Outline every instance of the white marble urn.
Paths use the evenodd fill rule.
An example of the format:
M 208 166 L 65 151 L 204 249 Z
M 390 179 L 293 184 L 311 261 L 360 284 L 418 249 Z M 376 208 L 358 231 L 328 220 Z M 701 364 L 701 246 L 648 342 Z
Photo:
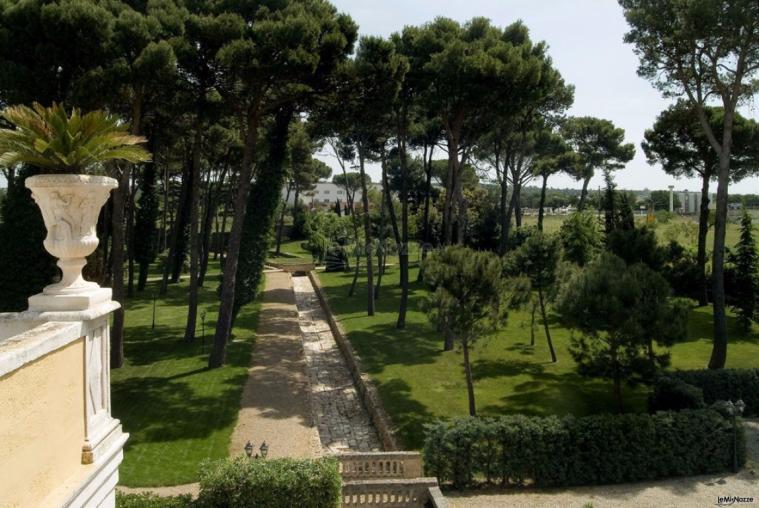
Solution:
M 31 190 L 33 198 L 41 210 L 47 233 L 44 243 L 45 249 L 59 260 L 57 264 L 62 273 L 60 282 L 45 287 L 42 294 L 32 296 L 29 300 L 29 309 L 41 311 L 76 311 L 85 310 L 97 304 L 111 299 L 111 290 L 85 280 L 81 272 L 86 263 L 86 257 L 94 252 L 100 242 L 95 232 L 98 216 L 112 189 L 117 187 L 117 181 L 111 177 L 68 174 L 43 174 L 26 178 L 25 186 Z

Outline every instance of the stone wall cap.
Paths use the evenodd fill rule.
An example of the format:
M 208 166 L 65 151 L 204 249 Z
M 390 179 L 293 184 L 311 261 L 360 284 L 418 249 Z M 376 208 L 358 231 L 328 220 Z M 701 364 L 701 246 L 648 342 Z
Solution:
M 49 321 L 33 327 L 23 332 L 0 341 L 0 377 L 12 372 L 29 363 L 49 353 L 65 346 L 81 337 L 81 323 L 69 322 L 61 322 Z
M 18 314 L 20 319 L 65 322 L 80 321 L 91 321 L 109 313 L 121 307 L 118 302 L 111 300 L 97 305 L 85 310 L 69 311 L 44 311 L 28 310 Z
M 95 185 L 107 187 L 112 189 L 118 187 L 118 182 L 114 178 L 98 175 L 72 174 L 41 174 L 28 177 L 25 181 L 25 187 L 30 188 L 57 187 L 62 186 Z

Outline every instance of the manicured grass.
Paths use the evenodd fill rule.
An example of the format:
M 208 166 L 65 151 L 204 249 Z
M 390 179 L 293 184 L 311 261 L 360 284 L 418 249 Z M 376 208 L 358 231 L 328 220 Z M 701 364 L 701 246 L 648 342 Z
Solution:
M 156 327 L 152 330 L 152 293 L 158 294 L 159 282 L 151 282 L 144 292 L 130 299 L 126 304 L 125 367 L 112 371 L 112 403 L 114 416 L 120 419 L 126 432 L 131 433 L 120 470 L 120 483 L 129 486 L 156 486 L 184 484 L 197 481 L 198 464 L 205 458 L 217 459 L 227 457 L 229 441 L 240 407 L 241 390 L 245 381 L 257 322 L 259 306 L 257 302 L 243 308 L 236 322 L 233 341 L 228 345 L 227 366 L 207 371 L 206 364 L 218 309 L 217 284 L 218 270 L 208 274 L 205 287 L 201 290 L 196 342 L 188 344 L 183 341 L 187 307 L 187 282 L 171 286 L 167 294 L 158 298 L 156 305 Z M 205 323 L 205 346 L 203 346 L 200 314 L 203 310 L 207 312 Z
M 333 309 L 349 334 L 349 339 L 363 360 L 365 368 L 377 384 L 385 406 L 399 427 L 401 437 L 407 447 L 414 449 L 422 446 L 424 424 L 435 419 L 468 414 L 466 388 L 460 351 L 442 352 L 442 336 L 430 326 L 424 313 L 419 310 L 424 288 L 418 283 L 412 283 L 406 329 L 395 329 L 399 296 L 397 268 L 389 268 L 385 275 L 375 316 L 370 318 L 365 314 L 365 278 L 360 279 L 357 296 L 346 297 L 353 275 L 341 273 L 319 273 Z M 511 312 L 506 328 L 478 342 L 472 355 L 477 407 L 480 415 L 519 413 L 538 415 L 563 414 L 583 415 L 615 410 L 610 382 L 580 377 L 575 371 L 575 365 L 567 350 L 571 332 L 559 326 L 554 315 L 550 317 L 552 333 L 559 361 L 552 365 L 542 327 L 535 330 L 536 346 L 530 346 L 530 313 L 525 311 Z M 688 340 L 672 348 L 673 368 L 704 368 L 711 352 L 711 307 L 694 309 L 691 319 Z M 759 329 L 746 336 L 736 333 L 734 319 L 730 318 L 729 367 L 759 367 Z M 645 408 L 646 387 L 625 388 L 625 401 L 628 411 L 641 411 Z M 417 269 L 412 267 L 409 280 L 416 281 Z
M 289 240 L 287 241 L 283 241 L 280 247 L 280 256 L 275 256 L 274 250 L 270 251 L 267 261 L 269 262 L 283 265 L 288 264 L 310 263 L 313 259 L 312 255 L 302 247 L 304 240 Z

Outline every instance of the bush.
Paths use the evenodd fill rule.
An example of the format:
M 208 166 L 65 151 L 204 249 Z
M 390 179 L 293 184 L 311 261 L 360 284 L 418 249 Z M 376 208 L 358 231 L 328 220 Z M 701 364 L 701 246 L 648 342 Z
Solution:
M 678 379 L 665 376 L 661 376 L 656 382 L 648 402 L 650 412 L 663 411 L 677 411 L 685 409 L 697 409 L 705 406 L 703 392 L 700 388 L 684 382 Z
M 197 504 L 202 507 L 245 508 L 335 508 L 340 506 L 341 498 L 341 480 L 336 459 L 305 460 L 285 459 L 251 460 L 244 457 L 204 463 L 201 467 L 200 476 L 200 493 Z
M 190 508 L 193 504 L 192 497 L 187 495 L 164 497 L 149 493 L 139 494 L 124 494 L 116 492 L 116 508 Z
M 759 369 L 719 369 L 715 370 L 705 369 L 706 370 L 676 371 L 666 374 L 669 376 L 699 388 L 703 391 L 704 401 L 709 405 L 721 400 L 729 400 L 736 401 L 741 398 L 746 405 L 744 416 L 759 416 Z
M 442 482 L 450 482 L 458 489 L 482 482 L 520 485 L 528 481 L 537 487 L 617 483 L 720 472 L 731 469 L 733 464 L 733 429 L 730 421 L 711 409 L 700 409 L 653 414 L 598 415 L 579 418 L 571 417 L 530 417 L 519 415 L 490 418 L 460 418 L 428 425 L 423 453 L 427 474 L 435 476 Z M 739 464 L 745 464 L 745 437 L 743 427 L 739 424 L 737 453 Z

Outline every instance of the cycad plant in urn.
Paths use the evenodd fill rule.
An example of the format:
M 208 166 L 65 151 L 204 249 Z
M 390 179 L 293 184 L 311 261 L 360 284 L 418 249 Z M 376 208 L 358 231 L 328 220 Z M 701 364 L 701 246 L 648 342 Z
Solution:
M 118 160 L 130 163 L 150 161 L 150 153 L 141 146 L 146 140 L 128 133 L 128 126 L 115 117 L 103 111 L 94 111 L 84 114 L 74 108 L 69 115 L 63 105 L 55 104 L 48 108 L 36 103 L 31 108 L 23 105 L 7 107 L 0 114 L 5 121 L 14 128 L 0 129 L 0 166 L 10 167 L 21 164 L 37 167 L 50 173 L 28 177 L 25 182 L 42 213 L 47 232 L 44 244 L 47 251 L 57 258 L 62 274 L 60 282 L 45 287 L 42 294 L 29 298 L 29 310 L 82 310 L 102 301 L 110 300 L 111 292 L 83 279 L 82 272 L 86 259 L 97 247 L 96 225 L 99 213 L 111 190 L 117 187 L 117 180 L 103 175 L 105 163 Z

